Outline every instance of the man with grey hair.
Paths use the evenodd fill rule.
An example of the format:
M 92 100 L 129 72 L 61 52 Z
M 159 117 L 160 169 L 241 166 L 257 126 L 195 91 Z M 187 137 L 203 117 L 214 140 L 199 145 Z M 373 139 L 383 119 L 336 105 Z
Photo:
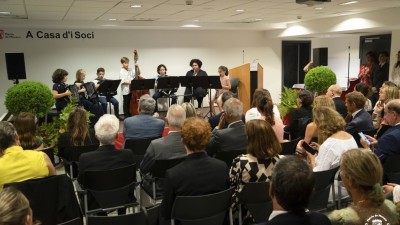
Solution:
M 139 108 L 140 114 L 126 119 L 124 121 L 123 135 L 125 140 L 130 139 L 134 139 L 157 138 L 162 136 L 163 129 L 165 124 L 163 120 L 153 117 L 155 106 L 155 100 L 147 94 L 141 97 L 139 101 Z
M 134 164 L 134 160 L 132 151 L 123 149 L 119 150 L 115 149 L 114 144 L 117 138 L 118 133 L 119 129 L 119 121 L 115 115 L 105 114 L 98 121 L 95 125 L 95 131 L 96 137 L 100 143 L 100 147 L 95 151 L 90 152 L 82 154 L 79 159 L 79 171 L 78 180 L 81 184 L 83 177 L 83 172 L 90 170 L 106 170 L 118 168 Z
M 327 96 L 331 97 L 334 102 L 337 113 L 338 112 L 344 117 L 342 118 L 346 118 L 347 114 L 347 111 L 344 100 L 341 99 L 342 90 L 340 86 L 338 84 L 334 84 L 329 87 L 326 94 Z
M 143 187 L 146 192 L 150 194 L 152 189 L 151 184 L 148 180 L 152 178 L 150 172 L 156 160 L 165 160 L 186 157 L 186 152 L 184 146 L 181 141 L 181 129 L 183 124 L 186 119 L 186 114 L 185 110 L 182 106 L 174 104 L 170 106 L 166 116 L 167 123 L 169 127 L 169 132 L 167 136 L 162 138 L 156 139 L 152 141 L 147 149 L 140 167 L 142 174 L 144 174 L 143 179 Z M 162 196 L 163 192 L 163 183 L 158 180 L 156 187 L 156 196 Z
M 223 105 L 224 112 L 221 116 L 219 124 L 213 131 L 210 141 L 207 147 L 207 151 L 209 155 L 213 155 L 217 152 L 222 151 L 240 151 L 241 153 L 245 152 L 247 145 L 247 137 L 245 133 L 245 129 L 244 124 L 242 120 L 243 110 L 243 106 L 242 102 L 238 99 L 234 98 L 229 98 Z M 225 124 L 228 124 L 227 128 L 224 128 Z
M 366 135 L 370 142 L 371 146 L 375 146 L 375 154 L 378 156 L 382 163 L 384 163 L 386 159 L 391 156 L 400 154 L 400 147 L 399 149 L 400 143 L 400 99 L 395 99 L 390 101 L 385 105 L 384 110 L 384 118 L 388 124 L 388 125 L 393 126 L 387 130 L 378 140 L 370 136 Z M 368 144 L 362 139 L 360 139 L 361 143 L 364 148 L 369 148 Z

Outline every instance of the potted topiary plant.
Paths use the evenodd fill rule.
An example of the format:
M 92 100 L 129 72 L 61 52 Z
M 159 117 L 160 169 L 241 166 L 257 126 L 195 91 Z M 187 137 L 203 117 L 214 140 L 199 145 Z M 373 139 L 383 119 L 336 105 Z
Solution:
M 288 116 L 292 110 L 297 109 L 299 106 L 297 102 L 298 92 L 297 90 L 283 86 L 284 89 L 280 95 L 281 102 L 278 106 L 278 107 L 281 117 L 284 121 L 288 120 Z
M 305 77 L 304 82 L 306 89 L 310 91 L 316 92 L 319 94 L 325 94 L 330 85 L 336 84 L 336 75 L 329 67 L 323 66 L 317 66 L 319 67 L 315 67 L 308 72 Z
M 39 82 L 31 81 L 25 81 L 8 89 L 6 94 L 5 101 L 5 105 L 8 111 L 15 115 L 19 114 L 21 112 L 30 112 L 34 114 L 39 118 L 44 117 L 54 104 L 55 100 L 51 91 L 45 84 Z

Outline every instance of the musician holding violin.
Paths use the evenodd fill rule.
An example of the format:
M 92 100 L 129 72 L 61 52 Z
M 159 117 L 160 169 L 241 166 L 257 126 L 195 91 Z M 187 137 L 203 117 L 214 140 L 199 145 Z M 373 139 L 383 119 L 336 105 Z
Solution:
M 69 91 L 68 86 L 65 82 L 67 81 L 68 77 L 68 73 L 66 70 L 62 69 L 56 69 L 53 74 L 52 77 L 53 85 L 52 89 L 52 93 L 56 101 L 56 107 L 57 111 L 61 111 L 66 107 L 69 102 L 69 98 L 72 94 L 70 90 Z

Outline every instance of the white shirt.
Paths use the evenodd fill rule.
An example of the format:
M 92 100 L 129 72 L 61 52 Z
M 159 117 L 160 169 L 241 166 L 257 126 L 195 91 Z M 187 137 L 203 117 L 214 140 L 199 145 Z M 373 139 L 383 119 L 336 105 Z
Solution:
M 318 155 L 315 160 L 316 162 L 316 167 L 312 170 L 315 172 L 328 170 L 339 166 L 339 164 L 342 154 L 347 151 L 351 149 L 358 148 L 357 144 L 354 138 L 345 139 L 345 140 L 334 138 L 329 137 L 320 147 L 318 153 Z
M 273 210 L 269 217 L 268 221 L 272 220 L 273 218 L 279 215 L 288 213 L 288 211 L 282 210 L 277 211 L 279 210 Z
M 133 68 L 128 68 L 128 70 L 126 70 L 123 68 L 122 67 L 120 72 L 121 86 L 121 91 L 122 95 L 126 95 L 130 94 L 130 90 L 129 86 L 130 86 L 129 84 L 125 84 L 124 82 L 128 82 L 132 81 L 135 76 L 135 72 L 131 69 Z
M 363 109 L 360 109 L 352 113 L 352 117 L 354 120 L 354 118 L 358 112 L 359 112 Z
M 399 67 L 395 67 L 392 72 L 390 79 L 393 82 L 397 85 L 399 86 L 400 84 L 400 65 Z
M 262 115 L 261 114 L 258 110 L 257 107 L 255 107 L 248 110 L 245 115 L 245 121 L 247 122 L 254 119 L 262 119 Z M 275 104 L 273 107 L 273 112 L 275 117 L 279 117 L 280 119 L 280 113 L 277 106 Z

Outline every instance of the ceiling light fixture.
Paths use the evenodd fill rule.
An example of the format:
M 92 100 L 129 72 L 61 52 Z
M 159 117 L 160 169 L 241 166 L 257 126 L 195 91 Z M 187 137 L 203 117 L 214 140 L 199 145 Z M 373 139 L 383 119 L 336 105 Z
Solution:
M 264 19 L 259 18 L 255 18 L 254 21 L 262 21 Z
M 113 18 L 111 18 L 107 20 L 111 21 L 116 21 L 118 19 Z
M 0 11 L 0 15 L 9 15 L 12 13 L 10 12 L 4 11 Z
M 316 7 L 315 10 L 323 10 L 323 7 Z
M 187 25 L 183 25 L 180 27 L 187 28 L 199 28 L 200 26 L 199 25 L 191 24 L 185 24 Z
M 239 12 L 244 12 L 246 10 L 242 9 L 237 9 L 234 11 Z
M 358 1 L 347 1 L 349 2 L 345 2 L 338 5 L 344 6 L 358 3 Z
M 140 4 L 133 4 L 129 7 L 134 8 L 140 8 L 143 6 Z

